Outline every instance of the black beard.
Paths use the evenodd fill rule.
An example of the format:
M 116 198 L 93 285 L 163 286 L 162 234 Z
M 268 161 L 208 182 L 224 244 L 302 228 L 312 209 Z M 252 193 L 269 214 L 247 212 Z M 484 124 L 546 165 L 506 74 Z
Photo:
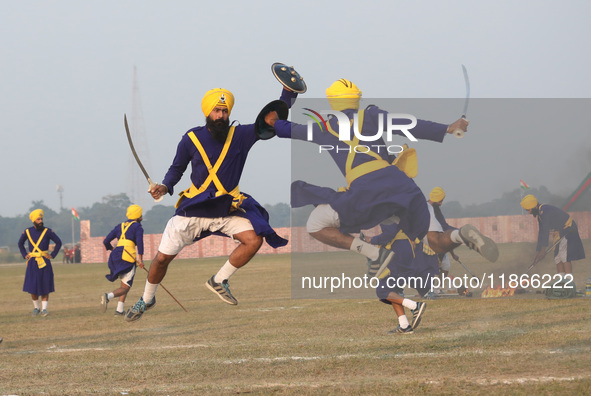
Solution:
M 206 125 L 211 134 L 213 139 L 221 143 L 225 142 L 229 132 L 229 120 L 219 119 L 214 121 L 207 117 L 206 120 Z
M 537 208 L 533 208 L 531 214 L 534 216 L 532 217 L 537 217 L 539 214 L 539 209 Z
M 44 224 L 42 221 L 40 224 L 36 224 L 35 222 L 34 227 L 35 227 L 37 231 L 42 231 L 44 228 Z

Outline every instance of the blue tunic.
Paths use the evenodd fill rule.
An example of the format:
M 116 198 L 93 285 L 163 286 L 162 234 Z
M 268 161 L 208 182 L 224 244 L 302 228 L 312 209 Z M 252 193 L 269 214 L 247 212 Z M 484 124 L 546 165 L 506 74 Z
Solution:
M 558 231 L 560 236 L 564 236 L 567 241 L 567 261 L 570 262 L 576 260 L 580 260 L 585 258 L 585 254 L 583 246 L 578 230 L 576 222 L 572 219 L 568 213 L 557 207 L 542 203 L 539 207 L 539 213 L 537 217 L 539 228 L 537 251 L 541 251 L 548 245 L 549 235 L 551 230 Z M 559 246 L 555 247 L 555 257 L 558 253 Z
M 400 227 L 409 237 L 422 239 L 427 232 L 430 218 L 425 197 L 413 180 L 395 166 L 389 166 L 366 174 L 353 180 L 346 191 L 338 192 L 330 188 L 312 185 L 302 181 L 296 181 L 292 184 L 291 199 L 293 207 L 328 203 L 338 213 L 342 232 L 355 233 L 363 229 L 369 229 L 394 215 L 400 217 Z M 410 131 L 418 139 L 425 139 L 441 142 L 446 134 L 447 125 L 417 119 L 417 126 Z M 278 137 L 307 141 L 307 126 L 295 124 L 280 120 L 274 125 Z M 369 106 L 365 111 L 361 135 L 373 136 L 378 129 L 379 118 L 384 118 L 387 113 L 375 106 Z M 318 126 L 314 125 L 312 144 L 337 146 L 341 143 L 336 136 L 327 132 L 322 132 Z M 347 150 L 333 150 L 328 151 L 342 174 L 346 175 Z M 353 167 L 377 160 L 373 157 L 359 152 L 354 158 Z M 394 159 L 388 155 L 387 150 L 383 149 L 376 153 L 384 160 L 390 162 Z M 336 117 L 329 121 L 333 130 L 339 130 Z M 349 109 L 343 111 L 351 120 L 357 111 Z M 381 138 L 370 145 L 386 145 Z M 403 135 L 402 131 L 395 131 L 396 134 Z
M 243 210 L 232 211 L 233 196 L 227 194 L 216 197 L 217 188 L 214 183 L 210 183 L 206 190 L 191 198 L 184 198 L 176 210 L 176 215 L 187 217 L 202 217 L 211 218 L 235 215 L 247 218 L 251 223 L 257 235 L 262 235 L 270 246 L 275 248 L 286 245 L 288 241 L 278 236 L 269 224 L 269 216 L 266 210 L 250 195 L 243 193 L 246 198 L 239 207 Z M 208 170 L 197 148 L 190 138 L 188 133 L 193 132 L 203 147 L 212 165 L 216 163 L 222 152 L 224 144 L 215 140 L 205 126 L 190 129 L 182 138 L 178 145 L 175 157 L 163 181 L 172 196 L 175 185 L 179 182 L 189 163 L 191 163 L 191 181 L 195 187 L 199 188 L 209 176 Z M 227 154 L 218 171 L 217 176 L 227 192 L 237 188 L 249 152 L 252 147 L 259 139 L 255 133 L 255 128 L 254 124 L 236 126 L 232 141 Z M 281 99 L 291 107 L 291 98 L 296 95 L 283 89 Z M 202 233 L 196 240 L 206 237 L 210 233 Z
M 123 260 L 123 256 L 124 246 L 118 246 L 113 248 L 111 244 L 112 240 L 121 238 L 122 224 L 125 226 L 129 221 L 118 225 L 107 235 L 103 241 L 105 248 L 112 251 L 109 256 L 108 265 L 110 273 L 104 276 L 111 282 L 115 281 L 119 276 L 128 272 L 134 268 L 135 264 L 136 263 Z M 143 255 L 144 251 L 143 235 L 144 233 L 142 225 L 138 222 L 133 222 L 125 232 L 125 238 L 135 243 L 138 254 Z M 129 282 L 129 286 L 132 286 L 133 279 Z M 129 254 L 134 252 L 128 251 Z
M 36 258 L 33 257 L 28 260 L 23 289 L 24 292 L 37 295 L 46 295 L 55 291 L 54 282 L 54 276 L 51 262 L 48 258 L 43 258 L 46 265 L 40 269 L 37 262 Z M 47 251 L 52 240 L 55 244 L 54 248 L 50 255 L 53 259 L 56 257 L 62 245 L 61 239 L 48 227 L 47 231 L 38 246 L 41 251 Z M 32 245 L 29 241 L 28 251 L 25 247 L 25 241 L 29 240 L 25 230 L 22 234 L 18 242 L 19 249 L 23 258 L 34 249 Z M 38 231 L 34 226 L 28 228 L 32 241 L 37 243 L 44 230 Z
M 412 244 L 406 239 L 400 239 L 393 242 L 390 250 L 395 251 L 395 254 L 388 266 L 390 272 L 388 276 L 381 279 L 375 293 L 381 301 L 390 304 L 386 299 L 391 290 L 399 294 L 403 291 L 404 287 L 415 288 L 422 297 L 431 290 L 431 278 L 438 275 L 439 271 L 439 263 L 437 255 L 424 252 L 423 242 L 417 243 L 413 251 Z

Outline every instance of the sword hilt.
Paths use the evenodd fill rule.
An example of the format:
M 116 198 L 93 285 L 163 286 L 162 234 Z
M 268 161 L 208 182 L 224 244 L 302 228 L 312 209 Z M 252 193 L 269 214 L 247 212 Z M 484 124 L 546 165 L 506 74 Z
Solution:
M 152 189 L 158 185 L 154 183 L 153 183 L 151 179 L 149 178 L 148 177 L 148 181 L 150 185 L 148 192 L 151 192 Z M 155 202 L 159 202 L 163 200 L 164 197 L 162 196 L 157 199 L 154 199 Z
M 465 133 L 462 129 L 458 128 L 457 128 L 453 131 L 453 135 L 457 138 L 463 138 Z M 461 118 L 466 119 L 466 116 L 464 115 L 463 114 Z

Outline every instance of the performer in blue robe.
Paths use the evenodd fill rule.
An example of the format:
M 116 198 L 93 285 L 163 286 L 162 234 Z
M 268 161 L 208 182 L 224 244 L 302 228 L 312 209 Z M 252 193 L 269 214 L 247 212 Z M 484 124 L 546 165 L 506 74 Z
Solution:
M 33 316 L 41 315 L 46 316 L 49 314 L 47 310 L 48 304 L 49 294 L 55 291 L 54 282 L 54 274 L 50 260 L 56 257 L 62 245 L 60 238 L 50 229 L 45 227 L 43 222 L 44 212 L 40 209 L 36 209 L 31 212 L 29 217 L 34 225 L 23 232 L 18 242 L 18 246 L 22 256 L 27 262 L 27 266 L 23 288 L 23 291 L 30 294 L 34 305 Z M 52 253 L 48 251 L 51 240 L 55 244 Z M 28 251 L 25 247 L 25 241 L 28 241 Z M 41 308 L 39 305 L 39 295 L 41 298 Z
M 423 238 L 427 233 L 430 219 L 425 198 L 418 186 L 406 173 L 412 170 L 393 165 L 394 157 L 389 155 L 387 149 L 357 150 L 359 139 L 346 142 L 339 141 L 337 117 L 330 119 L 326 127 L 329 131 L 322 131 L 318 125 L 312 125 L 313 144 L 333 147 L 350 145 L 350 150 L 333 150 L 329 152 L 337 166 L 346 179 L 348 186 L 342 191 L 336 191 L 330 188 L 310 184 L 304 181 L 295 181 L 292 185 L 292 206 L 297 207 L 311 204 L 316 206 L 308 221 L 307 229 L 311 236 L 328 245 L 357 252 L 371 260 L 369 276 L 380 275 L 393 256 L 387 249 L 375 246 L 349 234 L 359 232 L 363 229 L 369 229 L 379 224 L 396 223 L 411 240 Z M 350 80 L 340 79 L 331 85 L 326 91 L 331 108 L 344 114 L 348 120 L 353 120 L 356 113 L 359 117 L 360 135 L 365 136 L 375 136 L 380 127 L 380 119 L 384 119 L 388 113 L 374 105 L 358 112 L 361 92 Z M 418 119 L 412 131 L 414 138 L 442 142 L 447 132 L 451 133 L 456 129 L 466 130 L 468 122 L 462 118 L 448 125 Z M 271 120 L 278 137 L 308 141 L 308 127 L 281 120 Z M 379 146 L 386 147 L 384 140 L 380 137 L 367 147 Z M 402 130 L 395 130 L 395 134 L 403 135 Z M 402 119 L 398 125 L 405 125 Z
M 255 125 L 230 125 L 229 118 L 234 102 L 233 93 L 218 87 L 207 92 L 200 103 L 207 125 L 190 129 L 181 139 L 174 159 L 162 183 L 151 190 L 152 196 L 157 199 L 166 194 L 173 194 L 175 185 L 179 182 L 187 167 L 191 163 L 191 186 L 180 193 L 175 215 L 169 220 L 156 256 L 151 265 L 143 295 L 135 306 L 127 311 L 126 321 L 138 320 L 154 298 L 158 286 L 164 277 L 169 264 L 184 247 L 212 234 L 230 237 L 240 242 L 221 269 L 206 282 L 206 287 L 217 295 L 224 302 L 235 306 L 238 302 L 229 289 L 228 279 L 241 267 L 247 264 L 260 248 L 264 238 L 269 245 L 276 248 L 286 245 L 288 241 L 278 235 L 270 226 L 268 213 L 253 197 L 241 191 L 238 184 L 250 149 L 260 139 L 255 130 Z M 298 95 L 283 88 L 281 98 L 289 108 L 292 99 Z
M 554 251 L 554 258 L 558 274 L 572 274 L 572 261 L 584 259 L 585 253 L 576 222 L 572 218 L 569 214 L 558 207 L 546 204 L 540 204 L 535 196 L 530 194 L 525 196 L 521 202 L 521 206 L 537 219 L 539 227 L 537 247 L 534 262 L 538 262 L 545 257 L 551 231 L 555 232 L 555 242 L 559 241 Z
M 138 205 L 130 205 L 127 210 L 126 216 L 128 221 L 119 224 L 107 235 L 103 241 L 105 248 L 111 251 L 108 262 L 110 273 L 104 276 L 112 283 L 119 278 L 121 282 L 120 287 L 109 293 L 103 293 L 101 296 L 101 305 L 103 312 L 106 312 L 109 301 L 115 297 L 119 297 L 117 307 L 115 312 L 115 316 L 124 316 L 124 304 L 127 295 L 133 283 L 136 263 L 140 268 L 144 268 L 143 259 L 144 249 L 143 238 L 144 232 L 141 223 L 142 219 L 142 208 Z M 113 248 L 110 242 L 118 238 L 117 246 Z

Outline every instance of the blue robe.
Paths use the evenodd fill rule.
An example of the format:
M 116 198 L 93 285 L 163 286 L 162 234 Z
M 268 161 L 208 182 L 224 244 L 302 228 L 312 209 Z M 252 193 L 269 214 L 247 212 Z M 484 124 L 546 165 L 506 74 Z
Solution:
M 548 245 L 549 235 L 551 230 L 558 231 L 560 236 L 564 236 L 567 241 L 567 261 L 570 262 L 576 260 L 580 260 L 585 258 L 585 254 L 576 223 L 573 219 L 570 225 L 567 224 L 571 218 L 568 213 L 557 207 L 543 203 L 539 207 L 539 213 L 537 217 L 539 227 L 537 251 L 544 250 Z M 556 246 L 554 254 L 557 255 L 559 250 L 559 246 Z
M 278 236 L 269 224 L 269 216 L 266 210 L 250 195 L 243 193 L 246 197 L 240 206 L 241 210 L 232 211 L 233 196 L 226 194 L 216 197 L 217 188 L 212 182 L 205 191 L 191 198 L 184 198 L 178 207 L 175 214 L 179 216 L 190 217 L 204 217 L 211 218 L 235 215 L 247 218 L 251 223 L 257 235 L 263 236 L 268 244 L 274 248 L 286 245 L 288 241 Z M 176 155 L 163 181 L 171 195 L 174 191 L 174 186 L 179 182 L 189 163 L 192 168 L 190 179 L 194 186 L 198 188 L 202 185 L 209 175 L 208 169 L 203 160 L 201 155 L 189 136 L 189 132 L 193 132 L 204 148 L 212 165 L 216 163 L 222 151 L 224 144 L 215 140 L 205 126 L 190 129 L 182 138 L 178 145 Z M 254 124 L 236 126 L 233 138 L 226 156 L 217 173 L 217 177 L 227 191 L 231 191 L 238 186 L 249 151 L 259 139 L 255 133 L 255 128 Z M 282 89 L 281 99 L 291 107 L 291 99 L 297 95 Z M 195 239 L 196 241 L 212 234 L 205 232 Z M 215 233 L 223 236 L 227 236 L 221 233 Z
M 136 262 L 131 262 L 123 260 L 123 256 L 124 246 L 118 246 L 113 248 L 111 244 L 112 240 L 121 238 L 121 224 L 119 224 L 107 235 L 103 241 L 105 248 L 112 251 L 109 256 L 108 265 L 110 273 L 104 276 L 110 281 L 113 282 L 118 279 L 119 276 L 128 272 L 134 268 Z M 143 236 L 144 232 L 141 223 L 135 222 L 129 226 L 125 233 L 125 239 L 132 241 L 136 244 L 137 254 L 143 255 L 144 251 Z M 129 286 L 132 286 L 133 279 L 129 282 Z M 127 253 L 134 253 L 130 251 Z
M 413 180 L 395 166 L 389 166 L 366 174 L 353 180 L 346 191 L 338 192 L 330 188 L 317 186 L 301 181 L 292 182 L 291 201 L 293 208 L 308 205 L 329 204 L 339 214 L 340 230 L 345 233 L 356 233 L 363 229 L 370 229 L 394 215 L 400 217 L 400 227 L 409 237 L 422 239 L 427 232 L 430 218 L 425 197 Z M 417 139 L 425 139 L 441 142 L 446 134 L 447 125 L 417 119 L 417 126 L 410 131 Z M 278 137 L 307 141 L 307 126 L 279 120 L 274 126 Z M 375 106 L 369 106 L 365 111 L 361 135 L 373 136 L 378 129 L 378 119 L 384 117 L 388 113 Z M 326 131 L 322 132 L 318 126 L 313 125 L 313 143 L 319 145 L 344 146 L 337 137 Z M 348 150 L 331 150 L 329 153 L 342 174 L 345 175 Z M 354 157 L 353 167 L 376 159 L 360 152 Z M 388 155 L 386 148 L 376 153 L 384 160 L 390 162 L 395 158 Z M 329 121 L 334 131 L 339 130 L 336 117 Z M 343 111 L 351 120 L 357 111 L 349 109 Z M 381 138 L 370 145 L 386 145 Z M 403 135 L 399 130 L 394 132 Z
M 27 262 L 27 266 L 23 288 L 24 292 L 40 296 L 48 294 L 55 291 L 54 282 L 54 275 L 50 259 L 43 258 L 46 265 L 40 269 L 35 258 L 31 257 Z M 50 254 L 52 258 L 56 257 L 62 245 L 61 239 L 48 227 L 47 231 L 38 246 L 41 251 L 47 251 L 52 240 L 55 244 L 54 249 Z M 33 251 L 33 246 L 28 241 L 28 251 L 25 247 L 25 242 L 29 240 L 25 230 L 22 234 L 18 242 L 19 251 L 24 259 L 28 253 Z M 43 231 L 39 231 L 33 226 L 28 229 L 32 239 L 36 244 Z

